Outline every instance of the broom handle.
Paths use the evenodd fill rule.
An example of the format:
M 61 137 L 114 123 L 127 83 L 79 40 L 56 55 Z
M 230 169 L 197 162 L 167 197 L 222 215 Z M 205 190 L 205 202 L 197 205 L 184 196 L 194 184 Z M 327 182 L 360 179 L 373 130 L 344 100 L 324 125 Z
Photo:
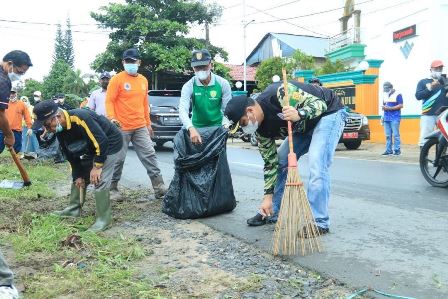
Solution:
M 289 106 L 289 95 L 287 78 L 286 69 L 284 68 L 282 68 L 283 83 L 284 87 L 284 91 L 285 95 L 284 96 L 284 103 L 283 101 L 284 106 Z M 292 125 L 291 121 L 288 121 L 288 137 L 289 149 L 289 153 L 293 153 L 293 149 L 292 130 Z

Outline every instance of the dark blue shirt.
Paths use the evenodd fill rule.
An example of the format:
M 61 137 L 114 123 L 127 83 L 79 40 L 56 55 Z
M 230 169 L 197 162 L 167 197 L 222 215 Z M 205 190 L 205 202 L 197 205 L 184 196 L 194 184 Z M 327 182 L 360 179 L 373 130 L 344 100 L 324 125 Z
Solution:
M 0 72 L 0 109 L 6 110 L 8 107 L 9 99 L 12 86 L 11 80 L 10 80 L 8 75 L 1 67 Z
M 398 105 L 403 104 L 403 99 L 401 94 L 395 91 L 393 94 L 389 95 L 388 100 L 387 98 L 384 102 L 384 106 L 391 107 L 397 106 Z M 400 121 L 401 117 L 401 109 L 397 110 L 384 110 L 384 114 L 383 119 L 385 121 Z
M 433 82 L 433 79 L 427 78 L 429 79 L 423 79 L 419 81 L 416 92 L 415 97 L 416 95 L 417 100 L 422 100 L 422 115 L 437 115 L 437 111 L 443 106 L 448 106 L 448 99 L 446 96 L 447 91 L 442 87 L 444 82 L 439 82 L 442 84 L 429 91 L 426 85 Z

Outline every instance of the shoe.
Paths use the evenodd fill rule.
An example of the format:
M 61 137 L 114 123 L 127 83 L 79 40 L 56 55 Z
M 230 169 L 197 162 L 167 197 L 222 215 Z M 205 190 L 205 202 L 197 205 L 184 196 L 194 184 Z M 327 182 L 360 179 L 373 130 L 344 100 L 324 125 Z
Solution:
M 71 189 L 69 206 L 64 209 L 65 210 L 57 211 L 53 212 L 52 214 L 57 216 L 64 217 L 80 217 L 81 213 L 80 192 L 79 188 L 76 187 L 75 184 L 72 184 Z M 84 187 L 84 199 L 86 195 L 86 190 Z
M 328 233 L 330 232 L 329 228 L 325 228 L 315 225 L 315 228 L 319 234 L 319 235 L 323 235 Z M 307 227 L 303 227 L 304 237 L 304 238 L 308 238 Z
M 389 156 L 393 154 L 394 153 L 390 152 L 385 151 L 382 155 L 383 156 Z
M 18 299 L 19 297 L 19 295 L 17 289 L 13 286 L 0 286 L 0 298 L 5 299 Z
M 396 151 L 392 154 L 395 156 L 400 156 L 401 155 L 401 151 Z
M 96 220 L 94 224 L 87 230 L 94 233 L 106 230 L 110 226 L 112 222 L 111 208 L 110 203 L 110 190 L 103 190 L 101 191 L 95 191 L 94 194 L 96 205 Z
M 258 214 L 253 217 L 248 219 L 247 222 L 248 225 L 251 226 L 260 226 L 264 225 L 268 223 L 267 219 L 260 214 Z
M 30 160 L 37 159 L 37 153 L 33 152 L 28 152 L 30 153 L 25 153 L 24 156 L 25 159 Z
M 164 182 L 162 176 L 159 175 L 159 176 L 149 178 L 151 179 L 152 186 L 154 190 L 155 198 L 157 199 L 163 199 L 167 191 L 165 187 Z

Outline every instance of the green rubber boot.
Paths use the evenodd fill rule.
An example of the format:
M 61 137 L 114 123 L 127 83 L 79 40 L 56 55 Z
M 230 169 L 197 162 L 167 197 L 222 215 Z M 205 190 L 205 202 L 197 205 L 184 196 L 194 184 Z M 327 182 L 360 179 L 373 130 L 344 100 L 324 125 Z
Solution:
M 96 203 L 96 222 L 87 230 L 93 232 L 97 232 L 106 230 L 112 222 L 111 210 L 110 201 L 110 190 L 104 190 L 102 191 L 95 191 L 94 195 Z
M 52 214 L 62 217 L 80 217 L 81 213 L 80 196 L 80 190 L 74 185 L 76 184 L 72 184 L 71 189 L 69 206 L 67 207 L 63 210 L 53 212 Z M 84 199 L 85 197 L 86 190 L 84 187 Z

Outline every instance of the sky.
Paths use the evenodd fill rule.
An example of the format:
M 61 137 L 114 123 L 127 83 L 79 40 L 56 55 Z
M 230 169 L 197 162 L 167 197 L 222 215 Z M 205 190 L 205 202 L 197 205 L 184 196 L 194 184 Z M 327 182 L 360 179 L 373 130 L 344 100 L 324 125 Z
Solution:
M 65 24 L 67 16 L 71 18 L 75 52 L 75 67 L 81 70 L 83 74 L 93 72 L 89 66 L 98 54 L 104 51 L 108 42 L 108 32 L 97 27 L 94 20 L 90 17 L 90 13 L 111 2 L 125 2 L 122 0 L 20 0 L 2 1 L 2 12 L 0 16 L 0 36 L 2 40 L 0 47 L 0 55 L 4 55 L 11 50 L 16 49 L 24 50 L 30 55 L 34 65 L 23 79 L 32 78 L 39 80 L 48 73 L 51 65 L 54 48 L 54 41 L 57 23 Z M 339 33 L 340 27 L 338 20 L 342 15 L 345 0 L 246 0 L 246 22 L 252 22 L 246 26 L 246 58 L 265 34 L 269 32 L 300 34 L 319 36 L 332 36 Z M 222 47 L 229 53 L 228 63 L 237 64 L 242 64 L 244 60 L 243 15 L 243 0 L 215 0 L 224 8 L 222 17 L 217 24 L 211 27 L 210 34 L 212 44 Z M 357 0 L 358 8 L 366 12 L 372 11 L 376 7 L 371 0 Z M 199 37 L 205 37 L 204 27 L 195 27 L 190 31 L 190 36 Z M 375 0 L 376 3 L 387 3 L 387 0 Z M 213 0 L 203 0 L 209 3 Z

